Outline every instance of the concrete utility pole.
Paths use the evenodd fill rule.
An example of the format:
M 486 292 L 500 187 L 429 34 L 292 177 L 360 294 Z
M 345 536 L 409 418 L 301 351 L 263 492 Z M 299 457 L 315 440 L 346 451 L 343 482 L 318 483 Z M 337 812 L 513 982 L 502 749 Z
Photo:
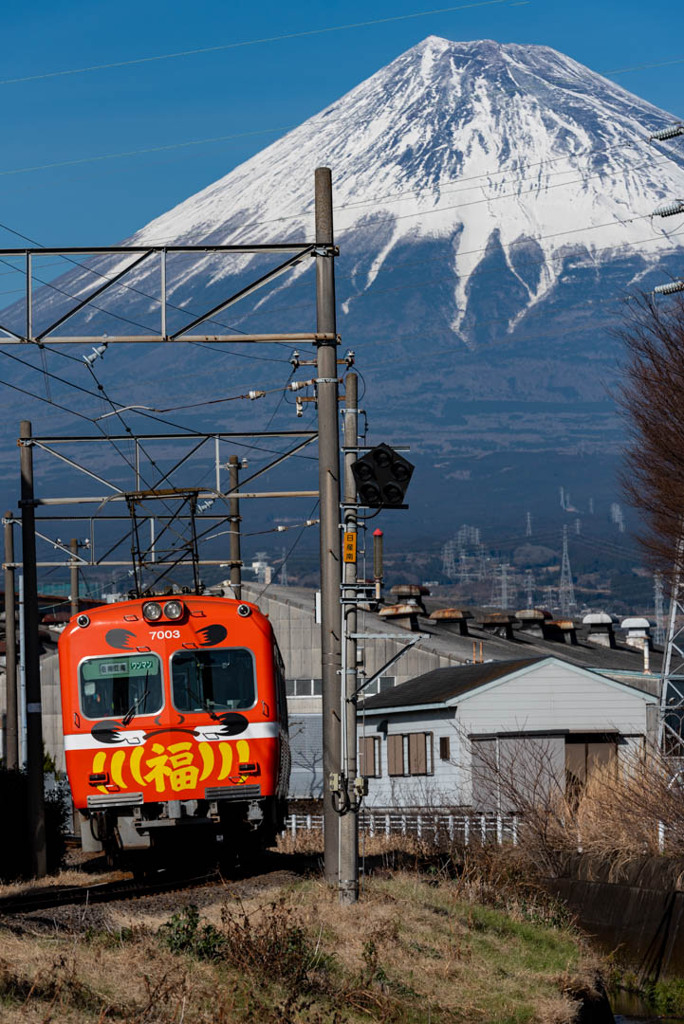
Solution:
M 17 690 L 16 622 L 13 520 L 12 512 L 7 511 L 4 522 L 4 549 L 5 559 L 4 572 L 5 606 L 6 660 L 6 767 L 12 771 L 19 768 Z
M 339 900 L 342 904 L 357 903 L 359 894 L 358 871 L 358 796 L 354 788 L 357 772 L 357 706 L 356 702 L 357 676 L 357 641 L 354 637 L 357 631 L 356 585 L 357 579 L 357 531 L 356 484 L 351 468 L 359 453 L 348 449 L 355 449 L 358 442 L 358 375 L 349 372 L 346 377 L 344 433 L 344 547 L 343 584 L 352 584 L 348 590 L 343 588 L 344 605 L 341 609 L 345 624 L 344 635 L 345 639 L 342 713 L 344 717 L 343 770 L 345 776 L 349 806 L 340 819 Z
M 229 488 L 230 492 L 229 503 L 229 520 L 231 525 L 230 534 L 230 581 L 233 592 L 236 599 L 241 600 L 241 571 L 242 563 L 241 558 L 240 523 L 241 523 L 239 498 L 237 494 L 239 483 L 239 458 L 235 455 L 231 455 L 228 462 L 229 474 Z
M 78 554 L 79 544 L 78 539 L 73 538 L 70 542 L 71 561 L 70 564 L 70 613 L 72 617 L 77 615 L 79 611 L 79 571 Z
M 320 523 L 322 694 L 323 777 L 324 787 L 324 873 L 328 884 L 336 884 L 339 877 L 338 845 L 339 821 L 329 789 L 330 775 L 339 772 L 341 755 L 340 706 L 341 682 L 340 594 L 341 578 L 340 549 L 340 498 L 337 359 L 333 234 L 332 180 L 330 168 L 320 167 L 315 170 L 315 202 L 317 333 L 331 335 L 331 340 L 317 340 L 317 375 Z
M 36 551 L 34 487 L 33 474 L 32 426 L 30 421 L 21 421 L 20 430 L 21 505 L 22 531 L 22 554 L 24 589 L 24 634 L 22 638 L 26 681 L 28 802 L 33 876 L 39 878 L 46 875 L 46 846 L 44 805 L 42 714 L 38 626 L 39 628 Z

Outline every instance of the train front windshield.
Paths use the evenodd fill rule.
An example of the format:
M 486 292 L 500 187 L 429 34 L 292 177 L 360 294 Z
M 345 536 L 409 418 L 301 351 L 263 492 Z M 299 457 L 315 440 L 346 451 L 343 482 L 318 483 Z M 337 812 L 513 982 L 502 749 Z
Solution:
M 161 666 L 160 658 L 153 654 L 89 658 L 82 662 L 79 669 L 79 686 L 82 714 L 89 719 L 95 719 L 142 714 L 155 714 L 161 710 L 163 701 Z
M 239 710 L 252 707 L 256 699 L 256 687 L 253 655 L 248 649 L 187 650 L 176 652 L 171 661 L 173 702 L 176 709 L 182 712 Z

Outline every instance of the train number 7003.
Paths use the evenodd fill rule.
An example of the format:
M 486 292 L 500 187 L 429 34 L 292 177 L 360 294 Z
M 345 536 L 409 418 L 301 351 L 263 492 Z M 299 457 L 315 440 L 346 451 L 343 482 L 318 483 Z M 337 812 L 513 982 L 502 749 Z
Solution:
M 180 629 L 163 629 L 161 630 L 155 630 L 151 631 L 151 637 L 158 640 L 165 639 L 176 639 L 180 638 Z

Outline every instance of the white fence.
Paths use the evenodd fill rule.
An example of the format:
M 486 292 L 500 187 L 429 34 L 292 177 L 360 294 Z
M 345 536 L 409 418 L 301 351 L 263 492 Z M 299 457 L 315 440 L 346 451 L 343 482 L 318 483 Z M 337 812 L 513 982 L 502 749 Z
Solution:
M 500 845 L 507 843 L 517 844 L 518 832 L 518 815 L 474 814 L 470 815 L 448 814 L 411 813 L 401 814 L 395 813 L 379 814 L 365 811 L 360 814 L 358 827 L 370 838 L 379 836 L 402 835 L 435 842 L 455 841 L 463 845 L 494 843 Z M 286 831 L 295 839 L 299 833 L 323 832 L 323 815 L 289 815 L 285 821 Z

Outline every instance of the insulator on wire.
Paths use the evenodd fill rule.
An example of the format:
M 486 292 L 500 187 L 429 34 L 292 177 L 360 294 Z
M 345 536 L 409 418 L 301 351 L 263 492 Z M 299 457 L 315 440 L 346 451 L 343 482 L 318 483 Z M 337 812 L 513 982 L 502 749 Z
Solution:
M 294 350 L 289 360 L 295 371 L 300 365 L 300 354 L 298 350 Z
M 262 390 L 249 390 L 248 395 L 249 399 L 255 400 L 266 396 L 266 392 Z
M 684 281 L 679 280 L 656 286 L 653 290 L 654 294 L 661 295 L 670 295 L 684 290 Z
M 355 359 L 355 353 L 352 349 L 348 349 L 345 355 L 345 362 L 348 369 L 354 365 Z
M 104 342 L 103 344 L 93 348 L 91 354 L 83 357 L 85 363 L 90 366 L 100 357 L 103 357 L 105 352 L 106 352 L 108 343 Z
M 649 137 L 649 140 L 665 141 L 684 134 L 684 124 L 679 124 L 673 125 L 652 133 Z
M 294 381 L 289 384 L 289 390 L 294 392 L 306 387 L 313 386 L 315 382 L 312 378 L 311 380 L 301 381 Z
M 303 404 L 301 398 L 297 398 L 295 403 L 296 409 L 296 416 L 300 419 L 303 415 Z
M 666 217 L 684 213 L 684 200 L 675 200 L 657 207 L 653 212 L 652 216 Z

